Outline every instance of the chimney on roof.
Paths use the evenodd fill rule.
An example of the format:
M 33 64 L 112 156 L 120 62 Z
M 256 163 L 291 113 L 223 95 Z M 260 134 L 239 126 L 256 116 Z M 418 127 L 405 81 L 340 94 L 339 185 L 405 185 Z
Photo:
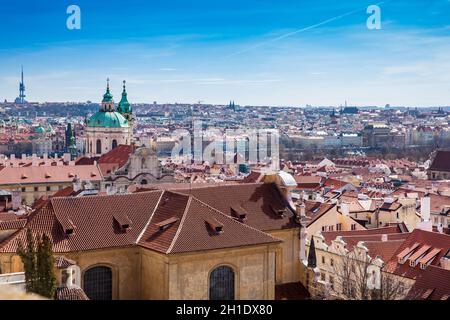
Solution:
M 75 178 L 73 180 L 73 188 L 74 192 L 78 192 L 78 191 L 82 190 L 82 186 L 81 179 L 79 177 L 75 176 Z
M 421 203 L 420 209 L 421 215 L 421 220 L 422 221 L 417 224 L 416 228 L 426 231 L 432 231 L 432 223 L 430 220 L 430 196 L 426 195 L 420 199 Z
M 450 270 L 450 259 L 449 252 L 447 252 L 447 254 L 441 258 L 440 265 L 443 268 L 447 270 Z
M 115 186 L 113 185 L 109 185 L 106 187 L 106 191 L 107 195 L 113 195 L 117 193 L 117 190 Z
M 388 240 L 388 235 L 386 234 L 382 234 L 381 239 L 382 242 L 387 242 Z
M 12 208 L 14 211 L 18 210 L 22 202 L 22 194 L 21 190 L 14 190 L 12 191 L 11 192 L 11 202 Z
M 439 223 L 437 227 L 437 231 L 442 234 L 443 232 L 443 224 L 441 223 Z
M 36 154 L 33 154 L 32 157 L 32 165 L 33 167 L 37 167 L 39 163 L 38 158 Z
M 16 160 L 15 154 L 11 154 L 10 157 L 11 166 L 14 167 L 19 167 L 19 162 L 17 161 Z
M 349 216 L 349 204 L 346 202 L 341 202 L 341 211 L 342 215 L 347 216 Z
M 306 207 L 303 201 L 303 198 L 301 204 L 297 206 L 297 214 L 298 214 L 300 218 L 302 218 L 306 216 Z
M 70 153 L 65 153 L 64 152 L 63 157 L 64 162 L 70 162 L 71 158 L 71 157 Z

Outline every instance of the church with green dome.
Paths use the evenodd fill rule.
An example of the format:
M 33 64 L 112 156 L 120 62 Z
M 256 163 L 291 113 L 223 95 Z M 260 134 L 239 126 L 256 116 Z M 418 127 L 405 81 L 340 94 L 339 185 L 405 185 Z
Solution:
M 128 101 L 125 82 L 123 80 L 123 88 L 122 97 L 116 109 L 113 97 L 110 91 L 109 79 L 108 78 L 106 91 L 103 97 L 99 111 L 93 114 L 90 118 L 86 120 L 86 126 L 85 131 L 86 135 L 85 142 L 85 154 L 88 156 L 100 156 L 108 152 L 121 144 L 130 145 L 133 138 L 133 124 L 134 120 L 131 105 Z

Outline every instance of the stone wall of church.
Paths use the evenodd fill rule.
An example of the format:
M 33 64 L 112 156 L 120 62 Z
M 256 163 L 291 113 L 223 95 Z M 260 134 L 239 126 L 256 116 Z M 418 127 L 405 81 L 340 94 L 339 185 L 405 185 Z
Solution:
M 209 298 L 209 287 L 210 273 L 216 268 L 223 265 L 230 266 L 235 272 L 235 299 L 247 299 L 252 300 L 259 299 L 270 300 L 275 298 L 275 257 L 278 244 L 264 245 L 180 254 L 166 255 L 140 247 L 116 248 L 78 252 L 65 253 L 64 256 L 75 261 L 80 268 L 81 278 L 81 287 L 84 287 L 83 278 L 86 271 L 95 266 L 106 266 L 112 269 L 112 299 L 184 299 L 188 300 L 199 299 L 205 300 Z M 0 254 L 0 264 L 3 273 L 24 271 L 19 257 L 14 254 Z
M 267 233 L 283 241 L 277 250 L 276 255 L 276 284 L 280 284 L 296 282 L 300 281 L 300 262 L 299 253 L 300 251 L 299 228 L 290 229 L 271 231 Z
M 90 127 L 86 127 L 86 139 L 85 148 L 87 156 L 94 156 L 104 154 L 112 150 L 113 148 L 113 142 L 115 139 L 117 145 L 124 144 L 122 145 L 127 145 L 131 144 L 132 136 L 132 128 L 112 128 Z M 97 153 L 97 140 L 101 140 L 101 153 Z
M 244 248 L 237 248 L 182 254 L 170 255 L 168 260 L 163 267 L 161 262 L 156 270 L 165 271 L 160 275 L 167 280 L 163 296 L 158 298 L 193 300 L 197 299 L 201 300 L 205 300 L 209 299 L 209 287 L 210 273 L 216 268 L 223 265 L 229 266 L 234 270 L 235 276 L 235 300 L 247 299 L 251 300 L 260 299 L 274 299 L 275 289 L 275 249 L 276 245 L 269 245 Z M 154 288 L 147 291 L 154 294 L 150 297 L 155 297 L 159 289 Z M 151 286 L 151 282 L 143 278 L 143 285 Z M 162 280 L 155 283 L 162 283 Z M 144 288 L 142 292 L 147 292 Z
M 83 289 L 83 276 L 86 270 L 95 266 L 109 266 L 112 270 L 112 280 L 113 300 L 140 299 L 140 275 L 141 277 L 140 266 L 141 256 L 139 247 L 133 247 L 131 248 L 115 248 L 100 250 L 85 251 L 76 253 L 76 252 L 64 254 L 65 257 L 76 261 L 81 270 L 81 286 Z

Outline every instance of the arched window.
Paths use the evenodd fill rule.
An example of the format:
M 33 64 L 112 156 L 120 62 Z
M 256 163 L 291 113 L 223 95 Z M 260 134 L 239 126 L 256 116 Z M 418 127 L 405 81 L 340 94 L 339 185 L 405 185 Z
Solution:
M 112 271 L 110 267 L 104 266 L 97 266 L 89 269 L 84 273 L 83 282 L 84 286 L 84 290 L 87 296 L 92 300 L 112 300 Z
M 209 294 L 210 300 L 234 300 L 235 296 L 235 276 L 234 272 L 232 268 L 227 266 L 220 266 L 213 270 L 210 275 Z
M 102 152 L 101 140 L 99 138 L 96 143 L 96 154 L 101 154 Z
M 112 142 L 112 149 L 116 148 L 117 146 L 117 141 L 115 138 Z
M 145 158 L 142 158 L 141 161 L 141 169 L 144 169 L 145 167 Z

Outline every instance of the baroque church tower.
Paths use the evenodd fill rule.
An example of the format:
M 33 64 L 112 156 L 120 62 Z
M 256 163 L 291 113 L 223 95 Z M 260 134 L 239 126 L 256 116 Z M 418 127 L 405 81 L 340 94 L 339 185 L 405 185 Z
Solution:
M 128 145 L 132 144 L 133 134 L 133 118 L 131 106 L 127 99 L 127 95 L 124 83 L 122 98 L 116 111 L 113 97 L 110 91 L 109 80 L 107 78 L 107 87 L 101 103 L 100 110 L 90 117 L 86 122 L 85 156 L 100 156 L 108 152 L 121 144 Z

